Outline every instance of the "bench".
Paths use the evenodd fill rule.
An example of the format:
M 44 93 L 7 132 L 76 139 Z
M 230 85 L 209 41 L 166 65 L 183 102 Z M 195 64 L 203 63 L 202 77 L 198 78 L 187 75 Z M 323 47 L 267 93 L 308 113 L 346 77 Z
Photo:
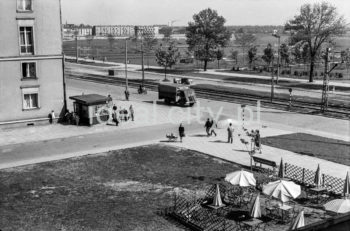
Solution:
M 266 169 L 262 167 L 262 165 L 266 165 L 271 167 L 273 168 L 272 173 L 275 173 L 275 170 L 277 166 L 276 162 L 274 161 L 269 160 L 262 158 L 254 156 L 251 158 L 253 158 L 255 166 L 253 166 L 257 169 L 265 171 L 263 170 L 269 170 L 271 169 Z M 257 166 L 257 164 L 260 164 L 260 166 Z

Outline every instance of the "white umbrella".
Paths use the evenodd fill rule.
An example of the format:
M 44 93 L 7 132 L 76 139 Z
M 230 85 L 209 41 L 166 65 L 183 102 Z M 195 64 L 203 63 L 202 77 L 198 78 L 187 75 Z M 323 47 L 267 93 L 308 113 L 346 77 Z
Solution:
M 322 176 L 320 168 L 320 165 L 318 164 L 317 171 L 316 169 L 314 180 L 314 182 L 318 188 L 319 187 L 322 185 Z
M 227 174 L 225 178 L 225 180 L 233 185 L 238 185 L 242 187 L 255 186 L 256 186 L 256 179 L 255 179 L 253 174 L 242 169 L 242 170 Z
M 304 226 L 305 226 L 304 215 L 304 211 L 301 211 L 292 223 L 290 229 L 291 230 L 295 230 Z
M 254 201 L 253 205 L 250 211 L 250 216 L 253 218 L 259 218 L 261 217 L 261 213 L 260 198 L 260 194 L 258 194 Z
M 278 173 L 278 177 L 280 178 L 284 178 L 284 169 L 283 160 L 281 157 L 281 160 Z
M 337 213 L 345 213 L 350 212 L 350 199 L 336 199 L 331 201 L 330 201 L 325 204 L 324 205 L 325 210 Z
M 268 184 L 263 186 L 263 193 L 267 195 L 271 196 L 283 202 L 286 202 L 290 200 L 290 198 L 294 198 L 298 197 L 301 193 L 301 187 L 293 182 L 291 181 L 279 180 L 277 181 L 268 183 Z
M 345 179 L 345 181 L 343 191 L 344 196 L 349 196 L 350 192 L 350 180 L 349 173 L 348 171 Z
M 219 207 L 221 207 L 223 204 L 221 198 L 219 186 L 220 185 L 216 184 L 216 191 L 214 197 L 212 206 Z

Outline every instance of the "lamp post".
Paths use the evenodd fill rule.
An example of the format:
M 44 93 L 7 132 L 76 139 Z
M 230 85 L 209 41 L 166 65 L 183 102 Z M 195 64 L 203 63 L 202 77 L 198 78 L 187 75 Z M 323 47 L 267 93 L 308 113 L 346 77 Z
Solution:
M 273 61 L 272 59 L 271 72 L 271 100 L 270 98 L 271 102 L 273 102 L 274 96 L 274 70 L 273 65 Z
M 272 36 L 273 36 L 277 38 L 278 38 L 278 53 L 277 68 L 277 73 L 276 84 L 278 84 L 280 69 L 280 35 L 278 34 L 278 30 L 274 30 Z
M 127 54 L 128 50 L 128 38 L 126 38 L 125 41 L 125 80 L 126 82 L 125 95 L 127 101 L 129 98 L 128 83 L 128 56 Z

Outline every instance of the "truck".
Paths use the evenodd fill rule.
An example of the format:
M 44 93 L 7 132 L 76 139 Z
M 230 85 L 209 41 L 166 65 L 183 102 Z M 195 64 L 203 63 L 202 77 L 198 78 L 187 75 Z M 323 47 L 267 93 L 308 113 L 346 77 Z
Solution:
M 160 99 L 164 99 L 165 103 L 168 104 L 172 103 L 177 104 L 181 106 L 192 106 L 195 104 L 196 100 L 195 94 L 194 90 L 187 86 L 181 84 L 167 83 L 162 83 L 158 85 L 159 100 Z

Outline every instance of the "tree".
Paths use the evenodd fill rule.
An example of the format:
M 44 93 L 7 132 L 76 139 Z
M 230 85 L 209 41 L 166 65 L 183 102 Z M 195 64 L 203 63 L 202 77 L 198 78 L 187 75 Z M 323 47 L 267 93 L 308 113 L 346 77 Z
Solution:
M 207 69 L 207 65 L 209 61 L 215 60 L 216 56 L 216 51 L 221 48 L 225 47 L 230 40 L 231 34 L 228 30 L 224 25 L 226 21 L 224 17 L 218 15 L 216 11 L 209 8 L 204 10 L 203 10 L 193 16 L 194 22 L 189 22 L 188 26 L 186 29 L 186 41 L 189 46 L 189 50 L 194 52 L 196 58 L 204 62 L 204 71 L 208 70 Z
M 283 63 L 284 61 L 284 65 L 285 65 L 289 64 L 290 60 L 289 59 L 289 48 L 287 44 L 283 43 L 282 43 L 280 47 L 281 62 Z
M 173 28 L 168 26 L 164 27 L 162 27 L 159 31 L 159 33 L 164 35 L 164 40 L 169 40 L 171 37 L 173 30 Z
M 171 43 L 167 46 L 162 46 L 162 44 L 158 47 L 156 51 L 155 50 L 156 61 L 160 66 L 164 67 L 165 77 L 164 81 L 167 81 L 166 74 L 167 67 L 168 68 L 170 68 L 177 63 L 179 58 L 180 58 L 180 53 L 178 49 L 175 45 L 175 42 L 169 42 Z
M 334 36 L 338 36 L 345 33 L 345 21 L 343 17 L 338 15 L 336 8 L 328 3 L 324 2 L 323 3 L 307 4 L 303 5 L 300 9 L 299 15 L 297 15 L 285 25 L 285 30 L 289 30 L 293 31 L 291 42 L 295 43 L 302 41 L 306 43 L 308 47 L 310 65 L 309 82 L 313 82 L 314 68 L 317 56 L 322 48 L 322 46 L 325 42 L 329 42 L 333 40 Z
M 263 54 L 262 59 L 266 62 L 267 66 L 270 66 L 274 59 L 274 51 L 271 44 L 269 43 L 266 48 L 265 48 L 263 52 L 264 52 L 264 56 Z
M 250 47 L 248 51 L 248 56 L 249 62 L 250 68 L 252 64 L 256 59 L 257 51 L 257 47 L 255 46 L 251 47 Z
M 115 39 L 113 35 L 112 34 L 108 34 L 107 37 L 109 43 L 110 49 L 111 50 L 112 50 L 115 42 Z
M 243 53 L 243 66 L 245 62 L 245 51 L 251 47 L 253 46 L 256 41 L 256 37 L 252 34 L 248 33 L 243 33 L 241 34 L 236 34 L 236 38 L 235 43 L 239 45 L 242 49 Z
M 238 51 L 236 50 L 231 50 L 231 52 L 230 59 L 231 57 L 234 61 L 235 59 L 236 66 L 238 62 Z
M 343 64 L 344 62 L 347 70 L 347 75 L 349 76 L 350 59 L 350 49 L 348 48 L 345 50 L 341 51 L 341 58 Z
M 216 52 L 216 57 L 218 64 L 218 69 L 220 69 L 220 60 L 222 60 L 224 56 L 224 50 L 218 49 Z

